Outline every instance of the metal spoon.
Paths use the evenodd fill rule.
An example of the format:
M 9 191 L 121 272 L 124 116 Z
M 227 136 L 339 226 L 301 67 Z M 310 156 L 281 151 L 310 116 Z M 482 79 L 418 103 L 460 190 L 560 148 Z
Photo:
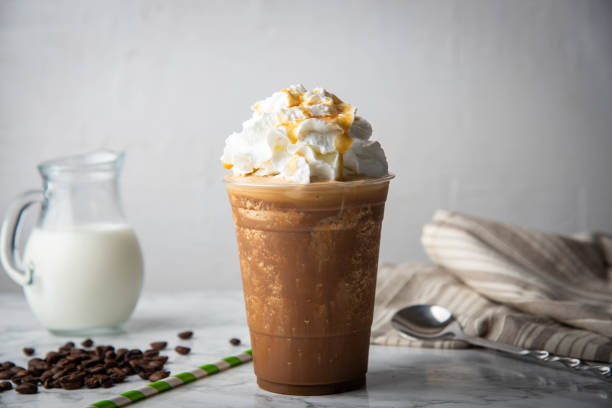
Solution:
M 595 373 L 599 378 L 612 379 L 612 366 L 587 362 L 574 358 L 556 356 L 544 350 L 529 350 L 506 344 L 492 341 L 478 337 L 472 337 L 465 334 L 461 326 L 454 318 L 450 311 L 441 306 L 433 305 L 413 305 L 400 310 L 392 317 L 391 325 L 403 335 L 421 339 L 434 340 L 452 339 L 466 342 L 472 345 L 499 351 L 541 362 L 550 363 L 559 363 L 568 368 L 581 372 Z

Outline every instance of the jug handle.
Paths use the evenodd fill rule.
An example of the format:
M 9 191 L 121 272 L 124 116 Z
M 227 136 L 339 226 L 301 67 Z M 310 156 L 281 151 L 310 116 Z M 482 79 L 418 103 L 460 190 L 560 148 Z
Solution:
M 4 218 L 0 232 L 0 260 L 3 267 L 9 276 L 21 286 L 32 284 L 32 270 L 28 266 L 23 270 L 20 266 L 20 257 L 17 250 L 17 240 L 20 223 L 25 212 L 31 205 L 38 203 L 42 203 L 44 199 L 44 191 L 36 190 L 25 192 L 15 198 L 10 205 Z

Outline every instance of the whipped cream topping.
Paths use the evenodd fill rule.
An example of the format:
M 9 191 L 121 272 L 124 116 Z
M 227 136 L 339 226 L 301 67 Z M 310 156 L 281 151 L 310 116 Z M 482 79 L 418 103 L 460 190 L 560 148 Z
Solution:
M 225 168 L 230 169 L 236 175 L 276 176 L 291 182 L 306 184 L 316 180 L 340 180 L 344 177 L 357 175 L 379 177 L 388 174 L 388 165 L 383 149 L 377 141 L 371 141 L 372 128 L 369 122 L 356 115 L 356 108 L 343 102 L 333 94 L 322 88 L 307 90 L 303 85 L 293 85 L 253 105 L 251 118 L 243 123 L 241 131 L 232 134 L 226 139 L 224 151 L 221 160 Z

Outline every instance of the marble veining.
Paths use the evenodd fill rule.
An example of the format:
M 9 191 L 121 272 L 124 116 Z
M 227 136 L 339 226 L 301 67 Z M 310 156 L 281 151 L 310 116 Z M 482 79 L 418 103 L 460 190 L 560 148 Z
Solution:
M 144 407 L 279 407 L 352 407 L 485 407 L 489 406 L 518 407 L 612 407 L 612 383 L 558 369 L 544 367 L 483 350 L 436 350 L 372 346 L 370 352 L 370 359 L 367 388 L 339 395 L 312 397 L 283 396 L 260 390 L 256 385 L 252 365 L 248 364 L 184 386 L 135 404 Z M 93 337 L 97 344 L 146 348 L 151 341 L 167 340 L 171 351 L 178 344 L 190 346 L 193 352 L 185 357 L 168 350 L 169 360 L 167 368 L 177 373 L 240 351 L 249 346 L 241 293 L 236 291 L 220 292 L 184 292 L 170 295 L 144 294 L 133 317 L 119 335 Z M 24 366 L 27 360 L 20 350 L 25 346 L 35 347 L 39 354 L 54 349 L 69 340 L 80 342 L 82 338 L 57 337 L 41 328 L 29 310 L 21 294 L 1 294 L 0 299 L 0 361 L 10 360 Z M 145 385 L 145 381 L 133 375 L 130 380 L 113 388 L 71 391 L 41 389 L 37 395 L 20 395 L 12 391 L 0 394 L 0 407 L 84 407 L 91 403 Z M 176 332 L 191 328 L 196 332 L 192 340 L 178 340 Z M 236 348 L 227 342 L 232 337 L 240 337 L 245 344 Z

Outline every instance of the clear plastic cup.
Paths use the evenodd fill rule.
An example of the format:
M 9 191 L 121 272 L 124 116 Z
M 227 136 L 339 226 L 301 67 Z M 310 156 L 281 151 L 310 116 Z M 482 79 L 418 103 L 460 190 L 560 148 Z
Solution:
M 299 395 L 323 395 L 356 389 L 365 385 L 376 281 L 381 228 L 389 183 L 393 175 L 383 177 L 341 182 L 313 183 L 308 185 L 256 183 L 230 177 L 225 178 L 236 230 L 247 317 L 250 332 L 255 372 L 260 388 L 277 393 Z

